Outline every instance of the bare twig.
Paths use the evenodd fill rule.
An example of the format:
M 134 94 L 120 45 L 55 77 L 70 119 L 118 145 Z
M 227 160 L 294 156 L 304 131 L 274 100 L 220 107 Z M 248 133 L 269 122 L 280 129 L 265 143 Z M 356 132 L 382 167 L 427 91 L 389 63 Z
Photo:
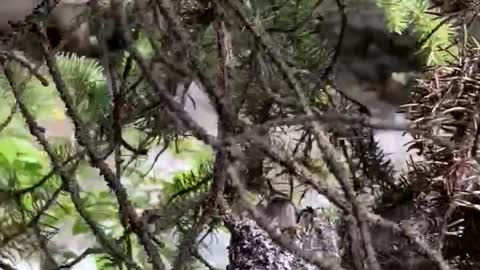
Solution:
M 149 237 L 147 232 L 140 221 L 130 200 L 125 188 L 108 165 L 96 152 L 96 148 L 92 143 L 89 137 L 88 130 L 81 120 L 82 119 L 74 107 L 72 98 L 69 94 L 58 68 L 55 58 L 49 53 L 48 42 L 43 26 L 39 24 L 37 31 L 41 40 L 43 54 L 46 58 L 47 66 L 60 96 L 66 107 L 66 112 L 72 120 L 75 128 L 75 133 L 78 140 L 79 144 L 85 147 L 86 151 L 90 158 L 91 164 L 95 167 L 99 169 L 105 180 L 110 188 L 114 193 L 117 199 L 119 206 L 119 213 L 122 220 L 128 220 L 129 224 L 137 235 L 148 256 L 152 259 L 152 263 L 155 269 L 163 269 L 165 268 L 153 242 Z
M 19 91 L 13 82 L 10 74 L 10 70 L 5 70 L 5 74 L 10 83 L 18 106 L 27 124 L 27 126 L 30 132 L 39 142 L 48 156 L 52 165 L 56 172 L 60 174 L 65 188 L 70 194 L 73 203 L 76 209 L 89 226 L 93 233 L 104 247 L 116 258 L 122 261 L 126 261 L 129 265 L 136 269 L 141 269 L 132 262 L 127 261 L 122 254 L 119 247 L 111 240 L 109 240 L 105 234 L 91 218 L 82 205 L 82 201 L 79 194 L 79 187 L 76 181 L 65 169 L 62 165 L 62 163 L 55 153 L 45 137 L 40 126 L 36 122 L 26 106 L 22 103 Z
M 333 51 L 333 55 L 329 64 L 320 78 L 319 84 L 316 84 L 313 90 L 322 89 L 327 81 L 328 77 L 335 67 L 335 65 L 340 55 L 344 37 L 345 31 L 347 24 L 347 16 L 345 10 L 345 3 L 341 0 L 335 0 L 337 7 L 341 17 L 340 33 L 337 42 Z
M 39 67 L 30 63 L 29 61 L 15 51 L 2 51 L 4 50 L 0 51 L 0 57 L 4 57 L 8 59 L 14 60 L 19 63 L 26 68 L 40 81 L 43 86 L 48 86 L 49 84 L 48 80 L 44 77 L 38 72 Z
M 375 252 L 371 243 L 371 237 L 368 225 L 366 221 L 366 209 L 355 197 L 353 190 L 348 182 L 349 176 L 348 172 L 336 158 L 336 151 L 326 135 L 321 129 L 317 122 L 312 122 L 313 133 L 316 138 L 317 145 L 321 151 L 328 167 L 337 180 L 341 185 L 346 197 L 352 206 L 353 213 L 358 221 L 363 242 L 363 246 L 366 252 L 369 265 L 372 270 L 380 270 L 380 266 L 376 257 Z M 266 50 L 275 64 L 277 65 L 282 73 L 285 77 L 288 84 L 294 91 L 299 99 L 300 104 L 308 116 L 313 115 L 312 111 L 305 96 L 299 81 L 295 77 L 293 73 L 287 65 L 278 54 L 276 50 L 267 39 L 267 35 L 259 32 L 249 21 L 245 15 L 233 0 L 228 0 L 229 5 L 234 9 L 238 17 L 243 21 L 245 25 Z
M 56 173 L 55 169 L 52 169 L 52 170 L 36 183 L 29 187 L 18 190 L 13 191 L 13 195 L 20 195 L 32 192 L 33 191 L 44 184 L 45 183 L 52 177 L 56 174 Z M 80 152 L 75 154 L 70 157 L 65 161 L 63 162 L 62 167 L 64 167 L 68 165 L 68 164 L 84 154 L 83 150 Z
M 54 268 L 58 267 L 58 264 L 53 256 L 52 252 L 51 251 L 47 246 L 47 240 L 40 230 L 38 222 L 34 222 L 36 223 L 32 225 L 37 239 L 39 243 L 40 248 L 44 254 L 45 256 L 46 263 L 48 264 L 49 268 Z
M 147 81 L 151 84 L 155 92 L 159 95 L 162 100 L 167 106 L 170 111 L 174 113 L 174 117 L 178 118 L 181 124 L 185 126 L 190 129 L 194 136 L 207 144 L 211 146 L 219 146 L 218 141 L 214 137 L 210 135 L 190 117 L 186 111 L 178 104 L 171 95 L 169 95 L 167 90 L 163 88 L 156 78 L 153 76 L 149 67 L 145 60 L 136 48 L 131 46 L 127 49 L 138 64 Z M 133 44 L 132 39 L 128 33 L 124 31 L 124 35 L 128 43 L 129 44 Z
M 75 258 L 75 259 L 68 263 L 62 265 L 57 268 L 57 270 L 64 269 L 69 269 L 73 267 L 77 264 L 79 263 L 88 256 L 92 254 L 99 254 L 103 252 L 101 249 L 95 248 L 87 248 L 84 252 Z
M 309 126 L 314 121 L 319 121 L 322 125 L 333 126 L 337 126 L 340 124 L 347 124 L 351 126 L 364 126 L 379 129 L 406 131 L 410 130 L 408 123 L 394 123 L 389 119 L 384 119 L 371 117 L 352 115 L 344 115 L 336 112 L 330 113 L 324 113 L 316 112 L 312 115 L 301 114 L 286 118 L 281 118 L 268 121 L 262 124 L 257 125 L 245 129 L 244 132 L 234 136 L 235 140 L 239 141 L 247 139 L 259 133 L 266 132 L 271 128 L 283 126 L 289 126 L 302 125 Z
M 218 270 L 220 269 L 216 268 L 209 263 L 206 259 L 201 256 L 197 250 L 193 251 L 193 256 L 206 267 L 210 270 Z
M 402 235 L 408 238 L 411 242 L 415 243 L 426 256 L 434 262 L 436 262 L 438 266 L 441 270 L 451 270 L 450 266 L 446 263 L 441 254 L 437 251 L 428 246 L 428 244 L 424 242 L 412 228 L 406 228 L 402 227 L 394 222 L 384 219 L 377 215 L 370 213 L 368 217 L 371 223 L 387 228 L 391 230 L 395 233 Z
M 160 11 L 170 26 L 173 34 L 178 40 L 186 55 L 189 65 L 188 69 L 194 74 L 205 88 L 207 93 L 212 101 L 220 117 L 223 117 L 229 121 L 230 121 L 231 125 L 236 125 L 239 120 L 235 117 L 234 110 L 228 106 L 220 93 L 215 92 L 215 84 L 202 72 L 202 68 L 195 58 L 190 55 L 196 50 L 190 45 L 186 29 L 181 25 L 180 20 L 173 12 L 172 4 L 170 0 L 155 0 Z
M 9 114 L 3 123 L 0 124 L 0 132 L 2 132 L 10 123 L 12 121 L 17 110 L 17 106 L 18 105 L 14 104 L 11 109 L 11 110 Z

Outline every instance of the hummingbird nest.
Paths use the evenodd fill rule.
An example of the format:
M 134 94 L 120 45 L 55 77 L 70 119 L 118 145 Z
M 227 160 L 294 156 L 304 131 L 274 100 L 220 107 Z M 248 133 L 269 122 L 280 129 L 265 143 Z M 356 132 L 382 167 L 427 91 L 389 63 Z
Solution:
M 414 140 L 409 148 L 418 151 L 424 160 L 409 163 L 410 169 L 406 176 L 415 191 L 417 205 L 429 215 L 437 226 L 434 230 L 438 237 L 436 242 L 445 252 L 454 257 L 460 254 L 468 254 L 477 249 L 471 239 L 478 239 L 479 235 L 475 228 L 480 224 L 476 224 L 480 213 L 479 163 L 478 150 L 480 110 L 480 44 L 468 45 L 463 46 L 455 63 L 436 67 L 427 71 L 424 78 L 418 80 L 412 95 L 412 103 L 406 105 L 408 118 L 415 124 Z

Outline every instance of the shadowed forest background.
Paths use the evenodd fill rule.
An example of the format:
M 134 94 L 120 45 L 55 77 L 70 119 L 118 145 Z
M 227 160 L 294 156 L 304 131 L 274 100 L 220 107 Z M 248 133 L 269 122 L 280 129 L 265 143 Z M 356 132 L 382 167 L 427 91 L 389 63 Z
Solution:
M 12 270 L 103 269 L 243 269 L 346 269 L 351 270 L 410 269 L 480 269 L 479 231 L 480 191 L 479 125 L 480 117 L 480 53 L 478 15 L 480 1 L 416 0 L 4 0 L 0 3 L 0 269 Z

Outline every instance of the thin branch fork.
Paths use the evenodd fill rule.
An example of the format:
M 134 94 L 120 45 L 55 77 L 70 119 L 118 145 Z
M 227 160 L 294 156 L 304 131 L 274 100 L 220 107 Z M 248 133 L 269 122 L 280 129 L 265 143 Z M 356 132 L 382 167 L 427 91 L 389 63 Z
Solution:
M 166 100 L 167 106 L 176 113 L 171 115 L 179 119 L 179 122 L 189 127 L 197 138 L 216 149 L 224 146 L 214 138 L 208 135 L 205 130 L 196 124 L 189 116 L 160 85 L 153 77 L 143 59 L 135 48 L 130 48 L 129 50 L 141 68 L 147 79 L 156 90 L 159 95 Z M 346 202 L 341 199 L 343 196 L 329 190 L 330 189 L 319 186 L 316 182 L 298 173 L 298 167 L 286 159 L 281 158 L 272 150 L 254 138 L 251 138 L 270 158 L 284 167 L 288 168 L 289 172 L 295 175 L 300 175 L 300 179 L 305 183 L 311 186 L 321 194 L 326 195 L 328 199 L 347 213 L 351 213 L 351 209 Z M 377 216 L 373 218 L 372 214 L 368 214 L 368 220 L 371 222 L 385 219 Z M 445 263 L 442 258 L 438 258 L 437 256 L 432 256 L 431 259 L 437 261 L 438 264 L 444 265 Z M 233 145 L 235 141 L 230 138 L 225 138 L 226 145 Z M 398 227 L 391 227 L 394 225 L 388 227 L 394 231 L 398 230 L 403 233 L 404 231 Z M 420 239 L 416 239 L 415 243 L 419 245 L 426 246 Z M 385 224 L 392 224 L 392 222 L 388 223 Z M 443 270 L 449 269 L 450 268 L 442 269 Z
M 313 132 L 316 139 L 317 145 L 323 154 L 323 156 L 330 170 L 342 187 L 346 196 L 352 207 L 353 213 L 358 221 L 362 239 L 363 247 L 366 251 L 368 264 L 372 270 L 380 270 L 380 266 L 376 257 L 375 251 L 372 245 L 371 237 L 368 225 L 365 219 L 366 208 L 355 198 L 353 190 L 347 181 L 349 177 L 348 171 L 336 160 L 334 147 L 330 142 L 327 137 L 321 129 L 318 123 L 312 122 Z M 274 46 L 271 46 L 266 34 L 261 34 L 256 27 L 251 24 L 246 16 L 238 6 L 238 4 L 231 0 L 227 0 L 228 4 L 233 8 L 237 15 L 244 23 L 244 24 L 266 50 L 275 64 L 277 65 L 282 73 L 285 77 L 288 84 L 293 89 L 297 96 L 301 105 L 308 116 L 313 115 L 311 108 L 308 104 L 307 99 L 301 87 L 300 83 L 295 77 L 293 73 L 288 66 L 282 59 Z
M 327 165 L 332 173 L 340 184 L 352 208 L 354 216 L 358 220 L 364 248 L 367 254 L 367 259 L 371 269 L 379 270 L 380 268 L 375 252 L 371 243 L 371 237 L 367 220 L 367 210 L 355 197 L 352 189 L 347 180 L 349 176 L 348 172 L 336 159 L 335 149 L 317 123 L 312 122 L 313 132 L 316 139 L 317 145 L 322 152 Z M 279 68 L 285 77 L 289 85 L 293 88 L 299 99 L 301 105 L 308 116 L 314 115 L 309 107 L 307 100 L 302 90 L 298 81 L 272 45 L 268 42 L 265 34 L 260 34 L 257 28 L 250 23 L 246 16 L 236 3 L 231 0 L 225 0 L 234 10 L 237 15 L 244 23 L 247 28 L 263 46 L 274 62 Z M 443 269 L 449 269 L 448 266 L 441 257 L 433 256 L 431 248 L 427 253 L 430 253 L 432 259 Z M 425 247 L 425 245 L 416 241 L 417 245 Z M 404 234 L 407 234 L 404 230 Z
M 75 128 L 75 133 L 79 143 L 85 148 L 93 166 L 98 168 L 109 186 L 114 192 L 120 207 L 119 214 L 127 219 L 133 230 L 138 236 L 146 252 L 151 259 L 155 269 L 163 269 L 165 268 L 153 242 L 148 235 L 136 213 L 134 208 L 123 185 L 120 183 L 119 179 L 104 160 L 99 157 L 96 152 L 96 147 L 93 146 L 88 134 L 88 130 L 82 122 L 80 116 L 74 107 L 72 99 L 67 90 L 66 86 L 58 69 L 55 58 L 49 53 L 48 42 L 43 26 L 39 23 L 37 26 L 37 32 L 41 41 L 42 50 L 46 60 L 47 66 L 60 96 L 66 107 L 67 113 L 71 118 Z
M 269 129 L 284 126 L 292 126 L 301 125 L 308 126 L 315 121 L 321 122 L 322 125 L 332 126 L 336 126 L 340 123 L 355 126 L 364 126 L 376 129 L 380 129 L 404 131 L 408 131 L 410 124 L 408 123 L 396 123 L 389 119 L 384 119 L 373 117 L 346 115 L 335 112 L 331 112 L 323 113 L 316 111 L 311 115 L 303 114 L 290 117 L 271 120 L 264 123 L 245 128 L 244 132 L 234 136 L 234 140 L 241 141 L 247 140 L 251 137 L 256 135 L 256 134 L 269 131 Z
M 76 180 L 67 172 L 62 163 L 55 153 L 42 132 L 43 128 L 39 126 L 25 104 L 23 104 L 19 91 L 14 84 L 10 75 L 10 71 L 5 69 L 5 74 L 10 83 L 18 106 L 25 120 L 30 133 L 37 139 L 47 154 L 54 169 L 61 176 L 65 190 L 69 193 L 72 201 L 76 209 L 89 226 L 93 233 L 99 241 L 109 252 L 113 257 L 121 261 L 125 261 L 128 265 L 134 269 L 141 269 L 137 265 L 126 258 L 122 254 L 120 247 L 115 244 L 114 241 L 110 240 L 93 220 L 84 208 L 80 197 L 79 190 L 80 189 Z
M 149 71 L 148 66 L 135 48 L 130 47 L 129 50 L 134 58 L 136 60 L 150 84 L 152 85 L 161 98 L 165 100 L 168 108 L 174 112 L 173 116 L 179 119 L 179 122 L 190 128 L 195 136 L 202 141 L 216 149 L 217 149 L 223 145 L 214 138 L 208 135 L 205 130 L 196 124 L 190 117 L 174 100 L 165 89 L 162 88 Z M 289 172 L 300 176 L 300 180 L 312 187 L 320 193 L 326 195 L 328 199 L 334 203 L 338 207 L 347 213 L 351 212 L 350 206 L 347 205 L 346 202 L 341 199 L 343 196 L 331 191 L 330 189 L 319 186 L 316 182 L 301 174 L 298 174 L 298 167 L 286 159 L 280 158 L 273 150 L 252 138 L 253 141 L 273 160 L 289 170 Z M 372 218 L 372 214 L 368 214 L 368 218 L 370 222 L 381 220 L 385 220 L 383 218 L 379 217 Z M 442 259 L 432 255 L 431 259 L 436 261 L 440 264 L 445 264 Z M 224 138 L 227 145 L 233 145 L 235 141 L 228 138 Z M 404 231 L 398 227 L 388 227 L 395 231 L 398 229 L 402 232 Z M 420 239 L 416 239 L 416 243 L 425 246 Z
M 192 128 L 193 129 L 198 127 L 193 125 L 192 126 L 193 121 L 184 115 L 183 116 L 180 114 L 185 112 L 180 108 L 177 105 L 174 100 L 169 100 L 170 96 L 166 95 L 163 95 L 168 98 L 167 99 L 167 104 L 169 104 L 170 109 L 174 109 L 171 111 L 175 112 L 176 116 L 180 118 L 182 123 L 186 123 L 188 127 Z M 108 174 L 104 175 L 108 183 L 115 183 L 115 176 L 112 172 L 108 170 L 101 164 L 102 160 L 95 158 L 96 156 L 92 149 L 87 147 L 87 150 L 89 150 L 89 154 L 91 158 L 94 158 L 92 162 L 96 164 L 101 169 L 102 173 L 106 173 Z M 71 103 L 69 105 L 68 99 L 64 97 L 61 98 L 68 101 L 64 103 L 66 103 L 67 108 L 70 112 L 73 119 L 73 120 L 77 119 L 77 124 L 76 127 L 81 136 L 79 137 L 82 137 L 82 131 L 83 127 L 81 127 L 81 123 L 78 120 L 80 118 L 76 118 L 75 112 L 71 106 L 70 107 Z M 327 142 L 327 144 L 326 148 L 321 149 L 323 150 L 333 150 L 329 147 L 332 145 L 328 142 L 328 139 L 325 134 L 323 134 L 320 129 L 317 133 L 317 143 L 323 142 Z M 205 141 L 209 141 L 211 145 L 216 145 L 218 148 L 219 146 L 216 141 L 210 137 L 208 137 L 204 131 L 205 130 L 197 129 L 196 131 L 198 135 L 204 139 Z M 291 77 L 287 76 L 292 82 L 293 87 L 299 95 L 299 98 L 304 101 L 305 101 L 304 97 L 299 87 L 294 81 L 294 77 Z M 150 76 L 149 80 L 154 86 L 157 85 L 158 86 L 146 67 L 146 66 L 140 67 L 145 71 L 147 71 L 143 73 L 151 75 Z M 54 74 L 55 69 L 51 67 L 55 67 L 55 66 L 51 64 L 54 64 L 53 60 L 51 59 L 47 59 L 47 64 L 48 64 L 51 70 L 53 76 Z M 306 117 L 312 117 L 313 113 L 309 111 L 308 107 L 305 102 L 302 102 L 304 106 L 307 113 Z M 332 157 L 332 152 L 326 151 L 327 160 Z M 57 83 L 57 88 L 63 88 L 58 86 L 62 86 L 61 81 L 57 78 L 56 85 Z M 331 163 L 332 167 L 338 169 L 338 164 Z M 163 89 L 157 89 L 158 94 L 159 93 L 163 93 Z M 342 175 L 342 173 L 340 169 L 337 173 L 337 174 Z M 83 143 L 87 145 L 88 140 L 85 140 Z M 135 217 L 130 216 L 131 220 L 135 220 Z M 342 181 L 346 181 L 347 178 L 340 178 L 345 180 Z M 139 63 L 138 58 L 139 54 L 137 54 L 137 60 Z M 82 141 L 86 138 L 81 138 Z M 176 114 L 179 112 L 180 116 Z M 362 212 L 358 215 L 361 216 Z M 354 201 L 350 203 L 354 204 Z M 118 190 L 113 189 L 117 192 Z M 59 90 L 59 91 L 63 91 L 64 89 L 63 90 Z M 50 62 L 48 62 L 48 60 L 50 60 Z M 57 76 L 60 74 L 56 74 Z M 349 208 L 348 206 L 347 209 Z M 367 213 L 362 213 L 365 214 Z
M 40 81 L 43 86 L 48 86 L 49 84 L 48 80 L 42 75 L 38 72 L 39 66 L 35 66 L 29 62 L 26 58 L 21 55 L 16 51 L 8 51 L 0 50 L 0 57 L 13 60 L 17 62 L 21 65 L 26 68 Z
M 216 92 L 215 84 L 200 70 L 202 70 L 201 66 L 197 62 L 194 57 L 190 56 L 191 52 L 195 52 L 188 39 L 188 34 L 185 28 L 181 25 L 180 20 L 173 10 L 171 0 L 156 0 L 157 6 L 169 25 L 174 35 L 182 48 L 187 55 L 189 73 L 193 73 L 199 80 L 205 88 L 209 97 L 213 102 L 214 106 L 220 117 L 223 117 L 233 125 L 239 124 L 239 120 L 234 113 L 234 111 L 228 105 L 222 97 L 222 94 Z

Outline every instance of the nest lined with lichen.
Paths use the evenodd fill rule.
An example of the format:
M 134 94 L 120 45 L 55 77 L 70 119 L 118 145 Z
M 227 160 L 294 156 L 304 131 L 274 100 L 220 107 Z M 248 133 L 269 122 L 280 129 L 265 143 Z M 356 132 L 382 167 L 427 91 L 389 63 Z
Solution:
M 418 81 L 412 97 L 412 103 L 407 105 L 408 111 L 408 118 L 415 123 L 416 133 L 410 149 L 417 150 L 422 157 L 422 161 L 411 162 L 407 177 L 416 191 L 417 206 L 430 216 L 434 223 L 428 234 L 437 234 L 434 241 L 442 250 L 445 256 L 452 259 L 459 255 L 472 254 L 478 253 L 475 241 L 480 235 L 475 228 L 480 225 L 477 220 L 480 216 L 480 184 L 478 147 L 480 131 L 480 47 L 476 46 L 466 45 L 461 49 L 457 63 L 436 67 L 426 72 L 426 76 Z M 480 261 L 480 258 L 470 257 L 462 261 Z

